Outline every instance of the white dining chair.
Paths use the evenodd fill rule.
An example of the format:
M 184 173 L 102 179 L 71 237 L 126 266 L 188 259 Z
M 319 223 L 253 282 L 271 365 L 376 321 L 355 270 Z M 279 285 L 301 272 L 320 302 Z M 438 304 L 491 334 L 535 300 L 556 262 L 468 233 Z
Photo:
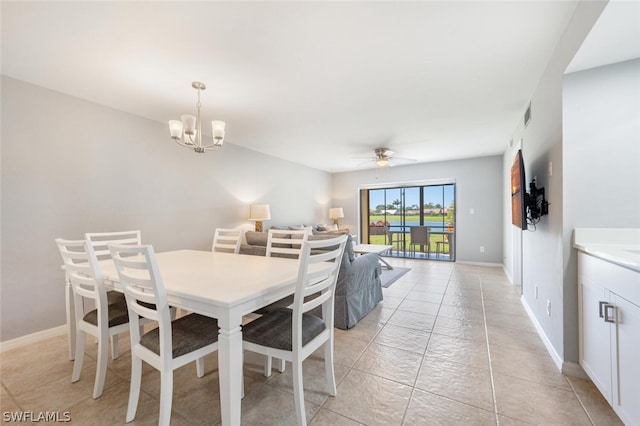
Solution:
M 64 263 L 65 272 L 72 288 L 74 303 L 75 345 L 74 367 L 72 374 L 72 383 L 79 380 L 83 362 L 86 334 L 92 335 L 97 339 L 98 349 L 95 382 L 93 392 L 93 399 L 102 396 L 106 376 L 109 342 L 109 338 L 129 330 L 129 319 L 125 299 L 121 297 L 108 297 L 103 278 L 92 246 L 84 240 L 66 240 L 59 237 L 56 242 Z M 92 302 L 94 308 L 85 312 L 84 308 L 86 300 Z
M 110 259 L 111 255 L 108 248 L 109 244 L 113 243 L 135 245 L 141 245 L 141 234 L 140 230 L 132 230 L 130 231 L 104 232 L 98 232 L 84 233 L 85 240 L 92 246 L 94 254 L 98 261 Z M 124 294 L 120 292 L 111 290 L 106 292 L 110 303 L 124 303 Z M 118 335 L 111 336 L 111 344 L 112 358 L 117 359 L 119 350 Z M 97 267 L 99 270 L 99 263 Z
M 232 229 L 216 228 L 212 245 L 212 251 L 233 253 L 238 255 L 243 235 L 243 229 Z
M 302 250 L 304 244 L 307 240 L 309 233 L 305 230 L 291 230 L 269 229 L 266 247 L 266 257 L 284 257 L 299 260 Z M 288 296 L 256 311 L 255 314 L 261 315 L 277 309 L 281 307 L 290 306 L 293 302 L 293 296 Z M 265 360 L 264 371 L 265 377 L 270 377 L 272 370 L 272 356 L 267 356 Z M 280 373 L 284 372 L 286 367 L 285 360 L 280 360 L 277 368 Z
M 189 314 L 172 321 L 166 292 L 152 246 L 148 245 L 136 246 L 111 244 L 109 247 L 126 297 L 130 320 L 131 351 L 132 357 L 130 391 L 126 419 L 126 423 L 135 419 L 141 386 L 143 361 L 160 371 L 161 381 L 159 425 L 170 425 L 173 388 L 173 371 L 195 360 L 198 378 L 204 376 L 204 356 L 218 350 L 218 327 L 216 319 L 194 313 Z M 144 318 L 158 322 L 158 327 L 143 334 L 140 331 L 139 318 Z
M 308 239 L 308 232 L 305 230 L 289 230 L 269 229 L 266 248 L 266 257 L 286 257 L 295 259 L 299 259 L 304 242 Z
M 292 362 L 294 397 L 298 424 L 306 425 L 304 402 L 303 371 L 302 362 L 324 344 L 325 371 L 329 394 L 335 397 L 336 389 L 333 360 L 334 312 L 335 288 L 347 237 L 343 235 L 326 240 L 306 241 L 303 246 L 292 308 L 279 308 L 243 326 L 243 349 Z M 308 312 L 321 305 L 320 317 L 313 315 Z M 326 267 L 316 270 L 311 268 L 322 264 Z

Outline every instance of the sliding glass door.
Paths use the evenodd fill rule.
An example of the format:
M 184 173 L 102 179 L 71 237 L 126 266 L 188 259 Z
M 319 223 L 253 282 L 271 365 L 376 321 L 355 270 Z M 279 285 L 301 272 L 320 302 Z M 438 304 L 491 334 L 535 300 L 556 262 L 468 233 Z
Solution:
M 454 261 L 455 257 L 455 184 L 447 184 L 408 186 L 370 189 L 363 189 L 361 195 L 363 213 L 361 227 L 363 242 L 393 246 L 390 252 L 392 256 Z M 423 232 L 428 232 L 427 240 L 412 244 L 412 228 L 427 227 Z M 420 230 L 414 229 L 416 239 Z

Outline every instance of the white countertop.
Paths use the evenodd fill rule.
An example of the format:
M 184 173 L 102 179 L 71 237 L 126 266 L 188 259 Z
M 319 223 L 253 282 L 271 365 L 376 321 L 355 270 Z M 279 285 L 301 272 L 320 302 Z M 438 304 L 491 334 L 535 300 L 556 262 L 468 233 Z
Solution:
M 636 271 L 640 273 L 640 229 L 620 228 L 613 228 L 609 229 L 601 228 L 576 228 L 574 231 L 574 247 L 579 250 L 599 258 Z

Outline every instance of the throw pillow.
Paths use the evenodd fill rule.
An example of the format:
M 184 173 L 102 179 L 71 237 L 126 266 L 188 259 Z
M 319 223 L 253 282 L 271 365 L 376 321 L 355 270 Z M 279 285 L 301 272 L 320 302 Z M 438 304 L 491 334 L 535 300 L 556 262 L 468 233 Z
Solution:
M 264 246 L 266 247 L 267 243 L 268 234 L 265 232 L 246 231 L 248 232 L 245 233 L 247 244 L 251 245 L 255 245 Z

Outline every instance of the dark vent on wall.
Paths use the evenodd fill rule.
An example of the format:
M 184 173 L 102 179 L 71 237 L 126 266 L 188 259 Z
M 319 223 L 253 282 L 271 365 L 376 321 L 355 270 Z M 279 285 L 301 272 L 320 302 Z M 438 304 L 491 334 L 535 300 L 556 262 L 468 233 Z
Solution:
M 524 125 L 525 127 L 530 123 L 531 119 L 531 103 L 529 103 L 524 115 Z

